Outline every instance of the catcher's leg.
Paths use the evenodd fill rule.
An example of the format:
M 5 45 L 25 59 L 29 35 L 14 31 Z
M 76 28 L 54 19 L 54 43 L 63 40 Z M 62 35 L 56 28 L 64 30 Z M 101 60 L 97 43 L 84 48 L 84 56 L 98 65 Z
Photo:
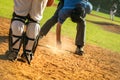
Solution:
M 35 21 L 30 18 L 27 26 L 26 34 L 24 36 L 23 50 L 23 54 L 21 56 L 22 60 L 24 61 L 28 60 L 27 61 L 29 65 L 33 57 L 36 50 L 36 48 L 38 44 L 39 36 L 40 26 L 37 21 Z
M 13 61 L 17 59 L 17 56 L 21 46 L 22 42 L 22 37 L 24 29 L 24 25 L 26 18 L 21 16 L 19 16 L 14 13 L 13 12 L 13 17 L 11 21 L 11 26 L 9 30 L 9 45 L 8 58 L 9 59 Z

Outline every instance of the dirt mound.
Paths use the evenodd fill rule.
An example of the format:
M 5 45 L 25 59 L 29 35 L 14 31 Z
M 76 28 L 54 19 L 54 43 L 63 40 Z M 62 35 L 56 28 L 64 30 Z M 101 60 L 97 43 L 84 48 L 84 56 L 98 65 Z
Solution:
M 9 19 L 1 18 L 0 19 L 0 65 L 0 79 L 3 80 L 120 80 L 120 54 L 118 53 L 112 52 L 108 50 L 98 47 L 94 45 L 86 44 L 84 50 L 85 48 L 85 54 L 82 56 L 76 55 L 73 53 L 75 49 L 74 40 L 69 38 L 65 37 L 62 38 L 63 42 L 62 44 L 63 48 L 60 50 L 56 48 L 55 47 L 55 35 L 54 33 L 50 33 L 45 37 L 41 40 L 40 40 L 33 60 L 32 61 L 31 65 L 19 61 L 13 62 L 9 61 L 6 56 L 5 53 L 8 47 L 8 32 L 10 21 Z
M 115 33 L 120 34 L 120 25 L 115 24 L 111 23 L 103 22 L 94 21 L 86 20 L 88 21 L 95 24 L 100 25 L 104 30 Z

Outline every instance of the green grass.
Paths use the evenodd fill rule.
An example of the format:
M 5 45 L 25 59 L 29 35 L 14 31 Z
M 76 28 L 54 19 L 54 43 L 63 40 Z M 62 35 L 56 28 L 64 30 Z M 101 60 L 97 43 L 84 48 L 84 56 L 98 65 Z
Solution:
M 105 48 L 111 49 L 111 50 L 120 52 L 120 46 L 119 48 L 120 40 L 120 34 L 110 32 L 103 29 L 100 25 L 96 24 L 94 24 L 90 22 L 89 21 L 104 22 L 112 24 L 111 23 L 113 24 L 120 25 L 120 23 L 115 21 L 111 21 L 111 20 L 99 17 L 88 15 L 87 18 L 87 20 L 90 20 L 87 22 L 87 42 L 95 44 Z M 106 15 L 108 14 L 103 14 L 102 12 L 101 16 Z
M 93 14 L 97 16 L 104 17 L 102 18 L 110 19 L 110 15 L 109 14 L 105 14 L 101 12 L 93 11 L 92 10 L 92 14 Z M 114 21 L 119 22 L 120 24 L 120 18 L 116 16 L 114 17 Z
M 11 18 L 13 10 L 13 0 L 0 0 L 0 16 L 4 17 Z
M 88 39 L 86 39 L 88 43 L 96 44 L 97 45 L 108 49 L 112 49 L 111 50 L 120 52 L 120 46 L 119 48 L 120 40 L 120 35 L 115 33 L 109 32 L 102 29 L 101 26 L 94 24 L 93 24 L 89 22 L 87 22 L 88 26 L 87 24 L 87 33 L 86 31 L 87 35 L 86 38 Z
M 92 11 L 92 15 L 93 14 L 98 16 L 88 15 L 87 14 L 86 21 L 87 19 L 86 35 L 86 43 L 89 43 L 94 44 L 98 46 L 100 46 L 104 48 L 111 49 L 109 50 L 120 52 L 120 45 L 119 47 L 120 41 L 120 34 L 110 32 L 103 29 L 100 25 L 90 22 L 90 21 L 99 22 L 103 22 L 115 24 L 120 25 L 120 19 L 119 17 L 115 17 L 115 21 L 111 21 L 109 18 L 109 16 L 110 15 L 106 14 L 100 12 Z M 13 9 L 13 0 L 0 0 L 0 16 L 2 17 L 11 18 L 12 13 Z M 72 38 L 75 39 L 76 33 L 76 24 L 71 22 L 72 21 L 68 18 L 64 23 L 62 29 L 62 35 L 64 35 Z M 47 7 L 43 15 L 44 15 L 43 18 L 40 23 L 42 27 L 42 25 L 46 22 L 45 21 L 48 19 L 53 15 L 55 10 L 56 10 L 56 7 L 54 6 L 50 7 Z M 52 31 L 55 32 L 55 27 L 54 28 L 53 26 Z M 55 2 L 58 3 L 58 1 Z

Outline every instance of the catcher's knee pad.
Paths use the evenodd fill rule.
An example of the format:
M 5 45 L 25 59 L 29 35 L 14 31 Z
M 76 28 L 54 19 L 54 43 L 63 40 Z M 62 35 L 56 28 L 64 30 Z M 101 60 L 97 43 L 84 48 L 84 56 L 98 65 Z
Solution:
M 38 22 L 31 19 L 28 20 L 28 21 L 26 33 L 24 37 L 24 53 L 28 52 L 32 52 L 34 54 L 35 51 L 38 43 L 39 36 L 40 26 Z
M 25 23 L 27 16 L 20 16 L 18 15 L 14 12 L 12 16 L 11 22 L 15 21 L 19 21 Z
M 15 50 L 19 51 L 19 50 L 21 46 L 23 33 L 24 29 L 24 25 L 25 23 L 26 17 L 15 15 L 17 14 L 13 13 L 13 17 L 11 21 L 11 25 L 9 31 L 9 51 Z

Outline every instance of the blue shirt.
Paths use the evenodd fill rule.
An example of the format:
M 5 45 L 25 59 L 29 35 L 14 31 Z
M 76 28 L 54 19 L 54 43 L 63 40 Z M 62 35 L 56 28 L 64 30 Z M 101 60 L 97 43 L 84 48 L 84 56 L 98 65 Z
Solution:
M 82 1 L 85 1 L 83 0 L 64 0 L 64 5 L 63 9 L 71 9 L 75 8 L 76 4 L 78 4 Z
M 89 1 L 88 3 L 88 0 L 64 0 L 64 5 L 62 9 L 60 10 L 58 16 L 59 16 L 58 19 L 58 23 L 59 21 L 62 25 L 63 23 L 67 18 L 71 16 L 71 15 L 72 10 L 77 6 L 75 5 L 80 4 L 85 10 L 85 14 L 90 13 L 92 10 L 92 5 Z

